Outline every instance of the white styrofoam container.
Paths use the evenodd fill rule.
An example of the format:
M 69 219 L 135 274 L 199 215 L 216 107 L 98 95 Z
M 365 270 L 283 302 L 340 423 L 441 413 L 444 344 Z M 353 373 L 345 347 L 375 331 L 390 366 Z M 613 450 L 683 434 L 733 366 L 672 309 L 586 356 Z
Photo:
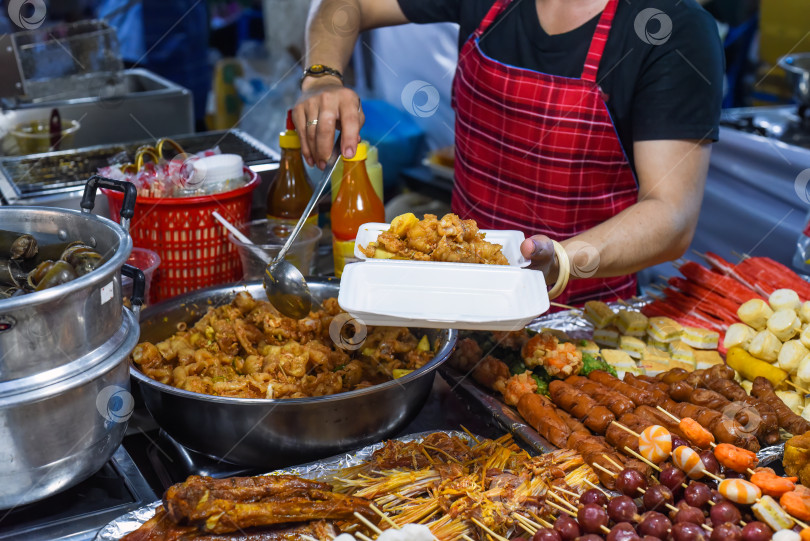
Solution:
M 485 235 L 485 240 L 502 246 L 502 252 L 507 259 L 510 266 L 525 267 L 530 266 L 530 261 L 523 257 L 520 251 L 520 246 L 525 237 L 522 232 L 515 230 L 481 230 Z M 366 223 L 359 228 L 355 242 L 354 255 L 360 259 L 370 259 L 359 250 L 359 246 L 367 247 L 369 243 L 376 241 L 380 233 L 385 232 L 390 228 L 390 224 L 382 223 Z M 423 260 L 411 263 L 424 264 Z M 387 261 L 408 261 L 406 260 L 383 260 Z M 444 264 L 444 262 L 436 262 Z
M 422 328 L 449 328 L 471 330 L 518 330 L 549 309 L 549 301 L 543 272 L 510 266 L 387 260 L 367 260 L 346 265 L 342 274 L 338 300 L 339 306 L 367 325 L 404 326 Z

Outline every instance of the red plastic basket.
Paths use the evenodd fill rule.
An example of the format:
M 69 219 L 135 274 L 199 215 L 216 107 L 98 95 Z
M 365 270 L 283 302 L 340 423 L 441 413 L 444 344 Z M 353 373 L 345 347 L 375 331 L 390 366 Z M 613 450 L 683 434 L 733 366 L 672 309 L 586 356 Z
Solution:
M 237 248 L 227 240 L 227 232 L 211 213 L 216 210 L 229 221 L 237 226 L 250 220 L 252 192 L 259 184 L 259 176 L 248 168 L 244 169 L 250 180 L 247 185 L 232 191 L 202 196 L 179 198 L 156 198 L 138 197 L 131 223 L 130 232 L 134 246 L 154 250 L 162 260 L 152 282 L 152 300 L 158 301 L 205 287 L 238 281 L 243 276 Z M 104 189 L 113 216 L 118 218 L 123 200 L 123 193 Z

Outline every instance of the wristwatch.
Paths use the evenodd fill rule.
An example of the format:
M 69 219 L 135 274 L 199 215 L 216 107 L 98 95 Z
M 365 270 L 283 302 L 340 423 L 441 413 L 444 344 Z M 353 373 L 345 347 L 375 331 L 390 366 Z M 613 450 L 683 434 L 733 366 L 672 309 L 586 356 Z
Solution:
M 303 73 L 300 80 L 300 85 L 302 85 L 305 78 L 310 76 L 312 77 L 335 76 L 343 83 L 343 76 L 339 70 L 323 65 L 317 63 L 306 68 Z

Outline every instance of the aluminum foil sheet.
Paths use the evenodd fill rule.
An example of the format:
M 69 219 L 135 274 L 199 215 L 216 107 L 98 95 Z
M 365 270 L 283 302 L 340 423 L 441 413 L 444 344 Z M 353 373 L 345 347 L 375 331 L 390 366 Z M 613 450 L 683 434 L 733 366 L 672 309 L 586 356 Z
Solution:
M 549 328 L 565 332 L 573 339 L 591 339 L 594 329 L 593 325 L 584 318 L 584 313 L 582 309 L 575 309 L 571 310 L 564 310 L 539 317 L 526 326 L 531 330 L 539 332 L 544 328 Z M 621 310 L 625 310 L 640 311 L 641 308 L 652 301 L 652 298 L 641 296 L 625 302 L 611 302 L 607 303 L 610 308 L 616 311 Z
M 154 516 L 156 509 L 161 505 L 161 501 L 157 501 L 130 512 L 115 519 L 100 530 L 96 537 L 96 541 L 117 541 L 126 535 L 136 530 L 142 525 Z
M 368 460 L 372 454 L 383 446 L 383 442 L 379 442 L 354 451 L 300 465 L 274 471 L 265 475 L 294 475 L 313 480 L 319 480 L 328 482 L 346 468 L 359 465 Z M 161 501 L 156 501 L 115 519 L 100 530 L 94 541 L 118 541 L 124 536 L 136 530 L 154 516 L 157 507 L 161 505 Z M 472 442 L 470 436 L 464 432 L 448 430 L 433 430 L 425 432 L 411 434 L 395 439 L 402 442 L 419 441 L 429 434 L 441 432 L 453 437 L 458 437 L 468 442 Z
M 758 466 L 760 467 L 771 466 L 780 476 L 783 472 L 783 467 L 781 463 L 784 455 L 784 450 L 785 444 L 784 442 L 777 445 L 770 446 L 763 448 L 756 454 L 759 461 Z

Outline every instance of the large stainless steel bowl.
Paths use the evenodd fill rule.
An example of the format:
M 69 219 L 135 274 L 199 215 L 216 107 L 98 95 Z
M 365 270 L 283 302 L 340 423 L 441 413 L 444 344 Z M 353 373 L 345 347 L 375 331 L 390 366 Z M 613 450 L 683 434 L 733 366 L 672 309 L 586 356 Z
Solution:
M 131 364 L 130 373 L 138 381 L 146 406 L 159 425 L 174 439 L 190 449 L 224 461 L 258 467 L 273 468 L 327 456 L 383 439 L 399 431 L 418 414 L 432 388 L 436 368 L 448 358 L 455 345 L 457 334 L 456 330 L 424 330 L 438 346 L 436 356 L 424 367 L 399 379 L 368 388 L 329 396 L 295 399 L 247 399 L 220 397 L 189 392 L 152 380 Z M 180 322 L 191 324 L 204 314 L 207 308 L 229 302 L 237 292 L 245 290 L 258 299 L 267 299 L 261 282 L 244 285 L 209 288 L 155 305 L 143 312 L 141 319 L 141 340 L 155 343 L 171 336 Z M 338 280 L 307 279 L 314 300 L 338 296 Z
M 125 309 L 120 332 L 127 337 L 116 351 L 106 357 L 98 359 L 87 358 L 71 365 L 70 371 L 62 374 L 37 375 L 0 384 L 0 510 L 35 501 L 72 486 L 93 474 L 109 459 L 121 443 L 133 405 L 128 368 L 128 358 L 138 341 L 139 333 L 137 319 Z

